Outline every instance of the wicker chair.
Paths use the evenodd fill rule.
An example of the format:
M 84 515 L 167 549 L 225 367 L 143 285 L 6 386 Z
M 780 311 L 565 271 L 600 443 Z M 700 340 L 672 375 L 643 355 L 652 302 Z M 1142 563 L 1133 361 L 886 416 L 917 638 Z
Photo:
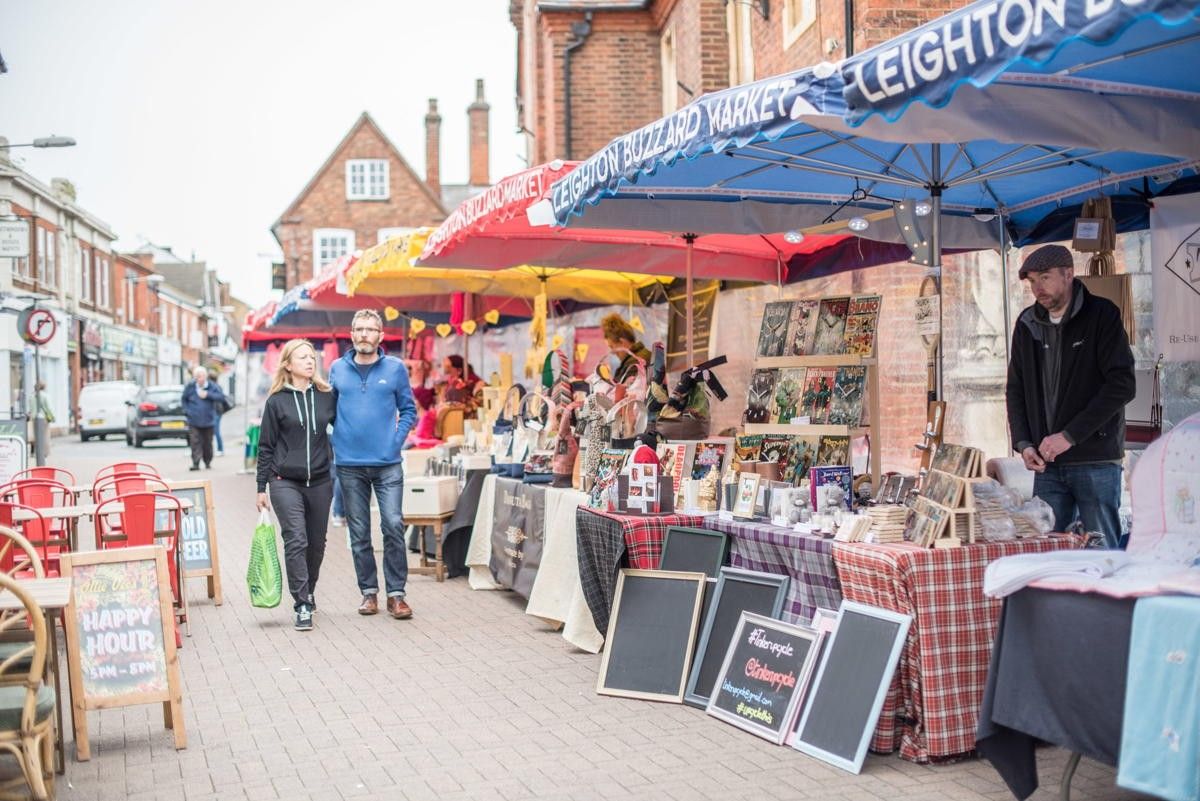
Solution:
M 24 784 L 28 786 L 30 796 L 41 801 L 54 797 L 53 763 L 55 691 L 44 683 L 44 672 L 48 651 L 48 633 L 43 612 L 16 580 L 0 573 L 0 596 L 13 595 L 22 605 L 22 610 L 6 613 L 0 620 L 0 635 L 28 628 L 31 638 L 0 663 L 0 750 L 12 754 L 17 760 L 23 775 L 0 785 L 0 790 L 7 795 Z

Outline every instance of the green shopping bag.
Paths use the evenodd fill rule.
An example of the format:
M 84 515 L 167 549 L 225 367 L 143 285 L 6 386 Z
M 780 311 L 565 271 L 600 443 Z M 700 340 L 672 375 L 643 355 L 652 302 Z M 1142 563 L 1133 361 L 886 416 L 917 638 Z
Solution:
M 246 578 L 252 605 L 261 608 L 274 608 L 280 604 L 282 596 L 282 574 L 275 542 L 276 533 L 268 512 L 264 509 L 260 514 L 253 538 L 247 574 Z

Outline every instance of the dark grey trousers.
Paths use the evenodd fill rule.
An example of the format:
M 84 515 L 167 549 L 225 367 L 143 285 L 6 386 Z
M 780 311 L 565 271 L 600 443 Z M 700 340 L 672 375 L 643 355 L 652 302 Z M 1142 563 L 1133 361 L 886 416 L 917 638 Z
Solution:
M 207 427 L 189 426 L 188 435 L 188 441 L 190 446 L 192 465 L 197 467 L 202 460 L 205 466 L 209 466 L 213 458 L 213 443 L 214 427 Z
M 304 483 L 281 478 L 272 478 L 269 484 L 270 499 L 280 524 L 284 548 L 284 561 L 288 584 L 296 608 L 303 603 L 311 603 L 326 548 L 327 525 L 333 491 L 333 483 L 327 476 L 318 483 L 306 487 Z

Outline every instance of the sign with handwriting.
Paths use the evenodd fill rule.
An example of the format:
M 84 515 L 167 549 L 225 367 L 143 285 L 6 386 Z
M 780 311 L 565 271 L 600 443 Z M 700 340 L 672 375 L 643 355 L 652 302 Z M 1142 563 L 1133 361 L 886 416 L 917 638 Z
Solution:
M 707 709 L 710 714 L 777 744 L 781 743 L 788 734 L 806 690 L 822 638 L 816 631 L 749 612 L 743 611 L 730 643 Z
M 172 495 L 182 500 L 191 500 L 192 506 L 183 516 L 180 549 L 182 571 L 184 578 L 207 577 L 208 595 L 218 607 L 222 602 L 216 522 L 211 484 L 208 480 L 198 481 L 177 481 L 170 484 Z
M 66 617 L 67 653 L 78 759 L 85 761 L 90 757 L 86 710 L 163 702 L 167 728 L 174 727 L 176 748 L 186 747 L 171 592 L 164 549 L 159 545 L 62 554 L 62 574 L 71 579 L 71 595 Z

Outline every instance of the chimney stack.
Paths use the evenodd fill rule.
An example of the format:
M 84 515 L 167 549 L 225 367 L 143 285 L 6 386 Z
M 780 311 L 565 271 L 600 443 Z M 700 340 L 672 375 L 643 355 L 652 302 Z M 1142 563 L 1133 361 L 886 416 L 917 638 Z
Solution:
M 425 117 L 426 135 L 426 183 L 435 195 L 440 199 L 441 195 L 440 176 L 440 125 L 442 119 L 437 110 L 437 98 L 429 98 L 428 112 Z
M 476 79 L 476 100 L 468 107 L 469 127 L 469 184 L 473 186 L 490 186 L 489 173 L 489 115 L 490 107 L 484 98 L 484 79 Z

